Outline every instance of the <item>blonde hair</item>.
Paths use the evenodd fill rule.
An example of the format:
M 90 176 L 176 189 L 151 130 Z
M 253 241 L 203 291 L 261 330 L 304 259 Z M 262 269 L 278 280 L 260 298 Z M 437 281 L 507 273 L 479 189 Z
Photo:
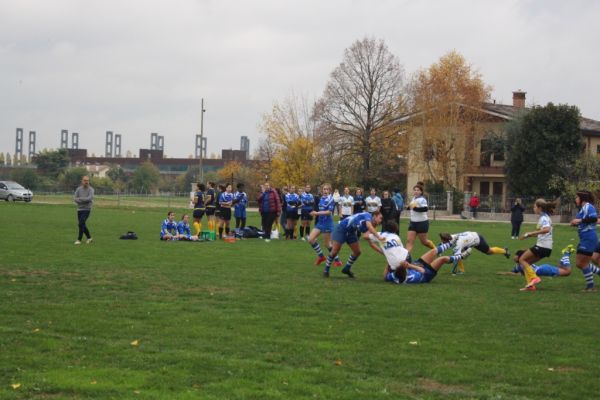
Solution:
M 552 215 L 556 206 L 556 202 L 549 202 L 542 198 L 538 198 L 535 202 L 535 206 L 544 212 L 550 215 Z

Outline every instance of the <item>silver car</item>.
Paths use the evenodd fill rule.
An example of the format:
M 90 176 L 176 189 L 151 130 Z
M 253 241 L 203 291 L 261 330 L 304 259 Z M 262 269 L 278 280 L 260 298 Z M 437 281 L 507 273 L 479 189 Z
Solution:
M 0 199 L 4 199 L 8 201 L 22 200 L 26 202 L 30 202 L 32 200 L 33 196 L 32 192 L 19 184 L 13 181 L 0 181 Z

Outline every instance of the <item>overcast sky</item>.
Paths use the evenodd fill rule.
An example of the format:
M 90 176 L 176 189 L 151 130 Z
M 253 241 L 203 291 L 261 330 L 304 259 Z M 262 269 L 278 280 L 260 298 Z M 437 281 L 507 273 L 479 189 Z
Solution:
M 15 152 L 15 128 L 25 129 L 24 152 L 28 149 L 28 131 L 37 131 L 37 149 L 59 147 L 61 128 L 80 133 L 80 147 L 98 155 L 104 155 L 105 130 L 121 133 L 123 153 L 149 147 L 151 131 L 165 136 L 165 153 L 170 157 L 186 157 L 194 152 L 194 136 L 200 133 L 200 99 L 205 98 L 204 133 L 208 141 L 208 153 L 220 154 L 221 148 L 239 149 L 241 135 L 249 136 L 252 152 L 258 143 L 260 116 L 270 110 L 274 101 L 282 100 L 292 92 L 314 99 L 320 97 L 332 70 L 341 62 L 344 49 L 365 36 L 383 39 L 402 63 L 408 75 L 439 60 L 442 55 L 454 49 L 464 55 L 494 89 L 492 97 L 501 103 L 512 104 L 512 90 L 526 90 L 528 104 L 565 103 L 579 106 L 584 116 L 599 120 L 600 1 L 532 1 L 465 0 L 461 1 L 311 0 L 286 1 L 164 0 L 0 0 L 0 152 Z

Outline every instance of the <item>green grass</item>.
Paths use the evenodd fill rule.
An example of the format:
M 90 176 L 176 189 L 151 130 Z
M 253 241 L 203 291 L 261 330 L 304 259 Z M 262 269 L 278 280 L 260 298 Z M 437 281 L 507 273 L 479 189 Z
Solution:
M 156 237 L 167 209 L 95 208 L 89 221 L 95 244 L 75 246 L 76 222 L 74 206 L 0 203 L 1 242 L 0 247 L 0 399 L 297 399 L 501 399 L 594 398 L 600 389 L 597 374 L 600 294 L 581 294 L 584 285 L 581 273 L 575 269 L 571 277 L 544 280 L 536 293 L 523 293 L 518 290 L 524 283 L 521 278 L 495 275 L 513 267 L 503 256 L 485 256 L 477 252 L 466 261 L 467 275 L 452 277 L 447 266 L 430 285 L 397 286 L 381 282 L 384 260 L 362 243 L 363 252 L 354 269 L 358 279 L 350 280 L 335 270 L 329 280 L 321 278 L 321 269 L 312 265 L 315 255 L 305 242 L 247 240 L 234 243 L 160 243 Z M 516 250 L 521 243 L 510 240 L 509 224 L 434 221 L 431 237 L 442 231 L 478 230 L 493 244 Z M 556 226 L 553 262 L 558 259 L 559 248 L 577 236 L 572 227 Z M 117 238 L 129 229 L 137 231 L 140 241 L 122 241 Z M 415 253 L 426 250 L 418 244 Z

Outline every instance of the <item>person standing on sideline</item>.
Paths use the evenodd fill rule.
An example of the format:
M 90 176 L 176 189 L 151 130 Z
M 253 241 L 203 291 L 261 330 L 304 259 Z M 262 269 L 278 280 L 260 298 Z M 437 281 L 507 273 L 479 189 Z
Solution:
M 86 243 L 88 244 L 92 243 L 92 237 L 87 227 L 86 222 L 90 215 L 94 197 L 94 189 L 90 185 L 90 180 L 87 175 L 82 177 L 81 184 L 75 191 L 73 199 L 77 206 L 78 226 L 79 230 L 78 239 L 74 242 L 75 246 L 80 244 L 84 234 L 85 234 L 87 238 Z
M 344 187 L 344 194 L 340 197 L 338 202 L 340 219 L 342 220 L 352 215 L 353 215 L 353 210 L 354 200 L 352 196 L 350 195 L 350 191 L 349 187 Z
M 391 198 L 390 193 L 388 190 L 384 190 L 382 194 L 381 204 L 381 208 L 380 210 L 383 216 L 383 221 L 382 226 L 385 227 L 387 222 L 395 222 L 398 211 L 396 204 L 392 197 Z
M 265 242 L 269 242 L 270 240 L 272 228 L 273 224 L 281 213 L 281 202 L 279 194 L 273 189 L 271 187 L 269 182 L 265 182 L 260 188 L 261 190 L 257 198 L 259 209 L 261 215 L 262 229 L 264 233 Z
M 371 188 L 370 190 L 370 194 L 365 200 L 367 211 L 372 214 L 376 211 L 380 211 L 381 207 L 381 198 L 378 196 L 375 188 Z
M 473 219 L 477 218 L 477 210 L 480 205 L 480 201 L 478 196 L 476 192 L 473 192 L 473 194 L 469 202 L 469 206 L 472 213 L 472 217 Z
M 396 207 L 398 211 L 396 218 L 396 223 L 399 228 L 400 224 L 400 219 L 401 213 L 404 207 L 404 200 L 401 193 L 399 188 L 395 188 L 393 192 L 393 193 L 392 197 L 396 205 Z
M 365 205 L 364 196 L 362 188 L 357 188 L 355 192 L 353 209 L 353 214 L 357 214 L 365 211 Z
M 520 228 L 524 220 L 523 215 L 525 209 L 522 204 L 520 198 L 516 198 L 515 201 L 511 207 L 511 225 L 512 223 L 511 239 L 518 239 L 520 235 Z
M 247 213 L 248 197 L 244 190 L 244 183 L 237 183 L 237 190 L 234 194 L 234 215 L 236 224 L 235 227 L 237 229 L 244 229 L 246 225 Z

